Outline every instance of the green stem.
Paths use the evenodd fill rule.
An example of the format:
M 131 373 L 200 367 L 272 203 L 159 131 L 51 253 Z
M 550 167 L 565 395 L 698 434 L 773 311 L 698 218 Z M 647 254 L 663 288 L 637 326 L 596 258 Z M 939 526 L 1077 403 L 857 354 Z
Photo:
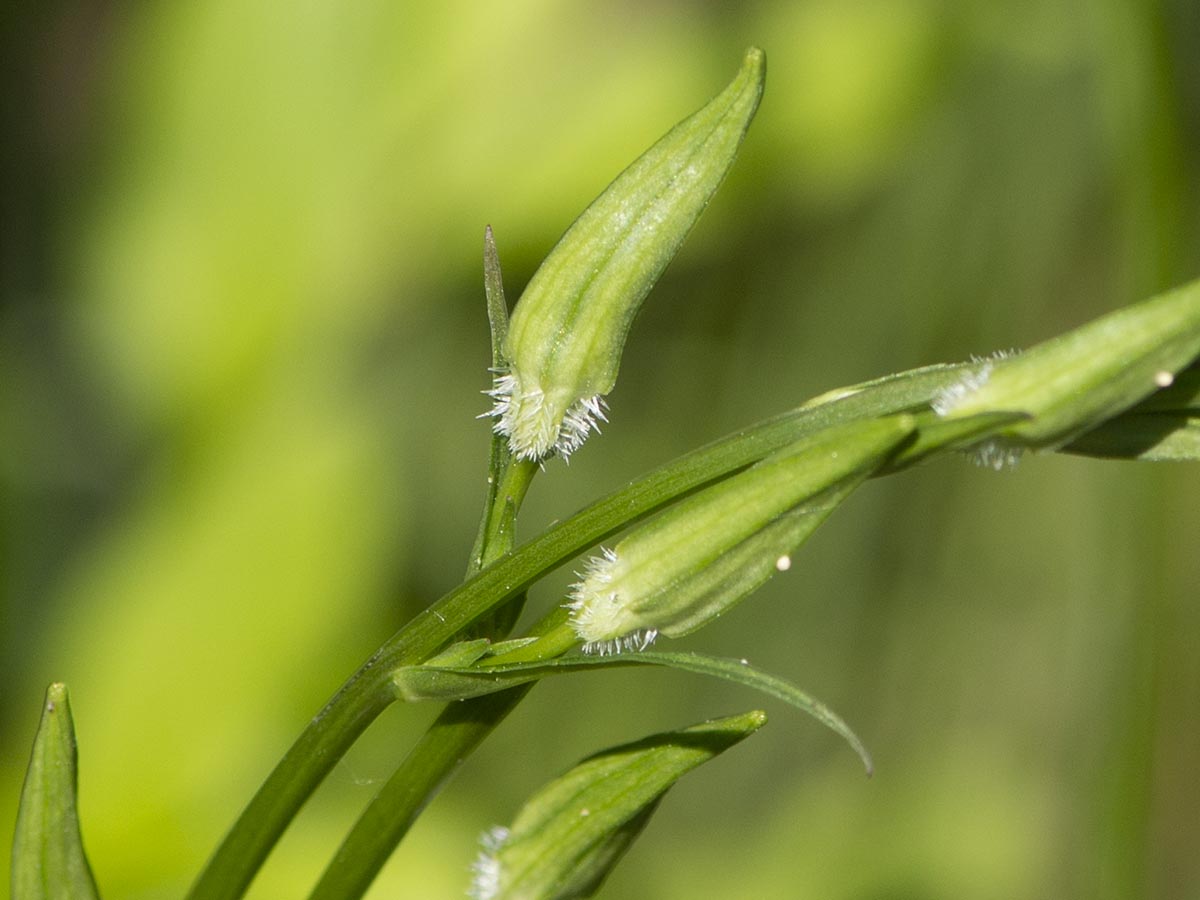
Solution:
M 488 736 L 527 695 L 534 683 L 448 705 L 360 816 L 310 896 L 310 900 L 353 900 L 363 895 L 422 810 L 463 761 Z M 557 606 L 530 630 L 542 638 L 513 652 L 487 661 L 496 663 L 538 660 L 561 654 L 578 642 L 565 620 L 565 612 Z
M 490 516 L 487 546 L 482 560 L 483 564 L 488 564 L 511 549 L 515 543 L 515 536 L 512 531 L 516 516 L 523 502 L 533 478 L 541 468 L 533 461 L 511 459 L 502 474 L 499 496 L 503 501 L 494 505 Z
M 464 760 L 519 703 L 533 687 L 531 683 L 494 694 L 448 705 L 358 819 L 310 896 L 310 900 L 351 900 L 362 896 L 425 806 Z
M 331 768 L 366 728 L 394 699 L 389 686 L 388 669 L 368 664 L 355 673 L 316 716 L 276 767 L 221 845 L 193 887 L 189 897 L 194 900 L 241 897 L 268 854 L 292 819 Z
M 516 663 L 539 662 L 560 656 L 581 643 L 579 638 L 569 624 L 564 610 L 559 606 L 539 623 L 546 629 L 537 640 L 505 653 L 483 659 L 478 665 L 484 667 Z
M 527 695 L 536 681 L 500 692 L 448 705 L 360 816 L 312 893 L 309 900 L 355 900 L 363 895 L 425 806 L 460 765 Z M 579 642 L 565 620 L 561 607 L 557 607 L 530 629 L 542 638 L 508 654 L 489 659 L 488 664 L 539 660 L 557 656 Z
M 749 428 L 678 458 L 581 510 L 485 568 L 421 612 L 385 643 L 345 684 L 312 721 L 257 792 L 215 852 L 189 894 L 190 900 L 225 900 L 241 896 L 283 831 L 338 759 L 389 702 L 388 673 L 396 667 L 421 662 L 494 607 L 525 590 L 534 581 L 583 550 L 685 494 L 741 468 L 803 436 L 832 425 L 869 415 L 885 415 L 916 407 L 959 377 L 957 367 L 938 367 L 880 380 L 815 406 L 807 406 Z
M 355 822 L 312 893 L 313 900 L 361 897 L 426 805 L 470 753 L 494 730 L 530 690 L 531 684 L 493 695 L 447 706 Z M 515 516 L 539 467 L 536 463 L 513 460 L 500 438 L 493 438 L 489 497 L 467 573 L 469 577 L 513 547 Z M 524 596 L 522 592 L 476 621 L 468 631 L 493 637 L 506 635 L 518 617 Z
M 493 450 L 492 488 L 466 574 L 469 579 L 484 567 L 512 550 L 515 540 L 515 526 L 516 516 L 534 476 L 540 470 L 536 463 L 513 459 L 505 446 Z M 519 618 L 524 605 L 525 595 L 521 592 L 479 618 L 462 637 L 487 637 L 493 640 L 501 639 L 509 634 Z M 503 438 L 493 437 L 493 444 L 503 443 Z
M 528 692 L 529 686 L 510 690 L 496 696 L 447 707 L 360 816 L 335 855 L 312 894 L 314 898 L 359 897 L 365 891 L 426 804 L 462 761 L 506 716 Z M 494 433 L 490 442 L 487 497 L 466 573 L 468 579 L 509 551 L 515 543 L 515 519 L 539 466 L 534 462 L 514 459 L 503 436 Z M 492 363 L 494 372 L 508 368 L 503 348 L 508 326 L 508 313 L 500 265 L 491 226 L 485 230 L 484 253 L 485 288 L 492 343 Z M 466 633 L 497 639 L 509 633 L 518 619 L 526 597 L 522 591 L 476 620 Z

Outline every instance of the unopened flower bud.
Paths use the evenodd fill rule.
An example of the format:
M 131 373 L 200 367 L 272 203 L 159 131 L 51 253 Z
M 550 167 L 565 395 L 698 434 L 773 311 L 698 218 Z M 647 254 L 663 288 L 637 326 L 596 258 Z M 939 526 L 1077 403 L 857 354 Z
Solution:
M 765 77 L 765 56 L 753 48 L 746 53 L 740 72 L 725 90 L 696 113 L 678 124 L 619 176 L 571 226 L 538 269 L 514 310 L 504 347 L 507 369 L 498 372 L 491 392 L 496 432 L 507 436 L 511 452 L 519 459 L 540 460 L 554 452 L 565 457 L 579 447 L 604 416 L 603 396 L 614 387 L 625 337 L 640 306 L 728 171 L 758 105 Z
M 683 775 L 747 737 L 766 722 L 765 713 L 755 711 L 652 737 L 594 755 L 540 790 L 525 805 L 509 828 L 494 828 L 483 837 L 484 848 L 474 866 L 475 876 L 471 894 L 477 900 L 564 900 L 591 897 L 645 825 L 663 794 Z
M 659 633 L 674 637 L 693 631 L 731 607 L 777 572 L 790 568 L 790 555 L 858 484 L 881 466 L 913 432 L 914 420 L 907 414 L 827 428 L 765 459 L 754 466 L 680 502 L 632 532 L 587 564 L 581 579 L 572 589 L 569 622 L 586 651 L 604 653 L 645 648 Z

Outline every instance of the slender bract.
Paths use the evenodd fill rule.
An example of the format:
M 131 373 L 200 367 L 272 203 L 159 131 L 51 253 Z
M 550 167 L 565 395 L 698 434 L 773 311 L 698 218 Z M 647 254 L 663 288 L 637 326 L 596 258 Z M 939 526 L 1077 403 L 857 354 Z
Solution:
M 654 736 L 596 754 L 541 789 L 525 805 L 509 828 L 494 829 L 485 836 L 485 846 L 476 865 L 472 895 L 478 900 L 560 900 L 591 897 L 647 821 L 661 796 L 683 775 L 747 737 L 767 722 L 764 712 L 755 711 Z
M 13 849 L 12 900 L 93 900 L 99 896 L 96 885 L 82 846 L 76 800 L 77 773 L 75 736 L 66 687 L 59 682 L 48 687 L 43 711 L 21 797 Z
M 638 309 L 725 176 L 758 105 L 765 78 L 765 55 L 756 48 L 748 50 L 739 73 L 724 91 L 697 112 L 677 125 L 620 175 L 571 226 L 539 268 L 515 308 L 505 342 L 506 370 L 498 373 L 492 394 L 496 431 L 506 436 L 512 453 L 519 459 L 539 460 L 553 453 L 566 456 L 579 447 L 604 416 L 602 397 L 614 387 L 625 338 Z
M 570 622 L 586 650 L 604 653 L 645 647 L 660 633 L 674 637 L 693 631 L 725 611 L 791 562 L 787 555 L 803 542 L 855 486 L 884 464 L 899 445 L 913 435 L 914 417 L 901 415 L 830 428 L 786 448 L 746 470 L 683 501 L 634 531 L 587 564 L 582 580 L 572 590 Z

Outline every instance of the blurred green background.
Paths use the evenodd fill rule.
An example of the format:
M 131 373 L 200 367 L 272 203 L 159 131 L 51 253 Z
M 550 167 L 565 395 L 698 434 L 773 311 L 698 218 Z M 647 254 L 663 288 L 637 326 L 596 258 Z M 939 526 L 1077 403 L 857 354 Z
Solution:
M 826 390 L 895 370 L 1029 344 L 1200 273 L 1200 7 L 1190 0 L 812 0 L 744 3 L 204 2 L 135 3 L 12 3 L 5 15 L 0 361 L 2 600 L 0 631 L 0 837 L 6 845 L 45 684 L 68 681 L 78 721 L 85 842 L 107 898 L 177 898 L 276 759 L 346 674 L 405 619 L 459 580 L 484 492 L 487 341 L 480 264 L 483 226 L 493 224 L 513 297 L 572 218 L 628 161 L 730 79 L 749 43 L 768 51 L 768 92 L 735 169 L 642 313 L 627 351 L 606 434 L 537 480 L 524 516 L 525 535 L 676 453 Z M 769 703 L 770 727 L 679 785 L 605 890 L 619 898 L 1200 898 L 1200 470 L 1038 456 L 1001 475 L 952 459 L 868 485 L 801 553 L 791 571 L 709 629 L 675 645 L 742 657 L 802 684 L 843 713 L 875 752 L 878 774 L 867 782 L 849 750 L 815 723 Z M 579 675 L 540 687 L 442 794 L 379 879 L 370 897 L 461 897 L 479 832 L 511 817 L 526 794 L 580 757 L 603 746 L 768 702 L 746 692 L 670 672 Z M 433 709 L 393 709 L 335 771 L 254 885 L 258 900 L 302 895 Z M 567 572 L 534 593 L 533 611 L 555 603 Z

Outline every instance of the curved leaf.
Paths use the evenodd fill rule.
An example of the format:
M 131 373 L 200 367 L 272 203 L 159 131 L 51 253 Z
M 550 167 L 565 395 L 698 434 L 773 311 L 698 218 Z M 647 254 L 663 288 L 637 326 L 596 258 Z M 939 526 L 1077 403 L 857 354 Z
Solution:
M 873 763 L 863 743 L 839 716 L 821 702 L 785 680 L 752 667 L 747 661 L 715 657 L 692 653 L 668 653 L 647 651 L 606 656 L 570 656 L 531 663 L 518 663 L 494 666 L 458 667 L 423 665 L 402 667 L 393 672 L 392 681 L 399 699 L 411 702 L 432 700 L 446 702 L 485 695 L 550 676 L 603 668 L 620 668 L 634 666 L 658 666 L 712 676 L 751 688 L 780 700 L 807 713 L 843 737 L 860 757 L 869 776 L 873 771 Z

